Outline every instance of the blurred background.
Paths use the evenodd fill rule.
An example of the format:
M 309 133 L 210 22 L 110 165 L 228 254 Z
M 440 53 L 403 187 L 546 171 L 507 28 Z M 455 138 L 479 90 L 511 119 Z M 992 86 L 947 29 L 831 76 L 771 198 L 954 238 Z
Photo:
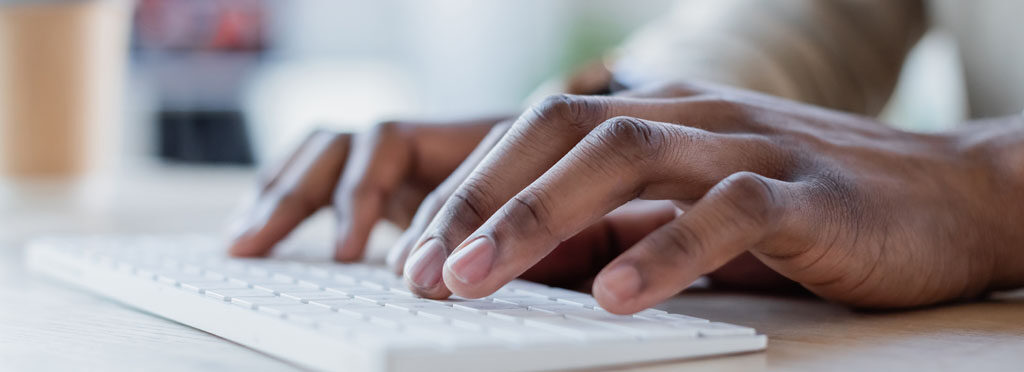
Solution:
M 402 117 L 437 118 L 510 113 L 519 109 L 523 99 L 539 84 L 612 47 L 632 29 L 666 9 L 668 1 L 504 1 L 500 2 L 387 0 L 381 1 L 320 0 L 274 1 L 250 0 L 141 0 L 135 13 L 128 84 L 131 130 L 127 145 L 137 154 L 155 153 L 170 160 L 248 163 L 280 156 L 315 126 L 358 131 L 379 120 Z M 201 153 L 203 141 L 225 144 Z M 227 139 L 249 138 L 249 145 Z
M 132 16 L 130 61 L 125 67 L 124 112 L 120 122 L 121 143 L 128 158 L 156 157 L 170 161 L 245 164 L 258 163 L 284 155 L 312 128 L 321 127 L 358 131 L 380 120 L 399 118 L 441 118 L 510 113 L 520 110 L 524 100 L 541 82 L 564 74 L 582 62 L 600 57 L 635 28 L 666 10 L 670 1 L 551 1 L 537 0 L 496 2 L 387 0 L 378 1 L 326 0 L 267 1 L 261 0 L 139 0 Z
M 97 132 L 107 132 L 106 159 L 116 167 L 156 160 L 173 162 L 252 165 L 285 155 L 311 128 L 324 127 L 357 131 L 385 118 L 441 118 L 513 113 L 525 106 L 524 99 L 543 82 L 566 74 L 582 63 L 602 57 L 633 30 L 668 10 L 673 1 L 543 0 L 480 2 L 460 0 L 382 0 L 369 2 L 349 0 L 174 0 L 8 1 L 7 7 L 90 5 L 112 14 L 123 12 L 126 28 L 108 31 L 108 44 L 125 43 L 126 63 L 110 62 L 101 84 L 118 95 L 115 113 L 106 117 Z M 910 73 L 904 74 L 904 85 L 918 85 L 925 98 L 906 99 L 914 95 L 898 93 L 886 117 L 905 127 L 928 130 L 958 121 L 963 115 L 957 91 L 955 52 L 944 35 L 931 35 L 908 62 Z
M 704 0 L 508 0 L 502 1 L 418 0 L 0 0 L 0 162 L 6 165 L 0 177 L 0 223 L 37 215 L 38 221 L 22 224 L 42 231 L 57 225 L 75 229 L 111 206 L 145 199 L 150 207 L 122 215 L 114 226 L 145 225 L 150 212 L 189 205 L 228 210 L 252 181 L 253 169 L 287 154 L 314 127 L 360 131 L 382 120 L 399 118 L 438 119 L 517 113 L 542 83 L 559 79 L 584 63 L 605 57 L 634 30 L 665 13 L 678 1 L 712 4 Z M 901 83 L 883 117 L 895 125 L 914 130 L 931 131 L 949 127 L 965 118 L 963 86 L 955 44 L 938 30 L 927 35 L 907 61 Z M 86 205 L 85 212 L 65 213 L 68 205 Z M 52 224 L 55 218 L 68 218 L 68 225 Z M 53 207 L 46 213 L 33 213 L 47 205 Z
M 288 0 L 0 0 L 0 164 L 0 241 L 56 231 L 107 231 L 218 230 L 245 191 L 253 189 L 255 168 L 286 155 L 314 128 L 360 131 L 382 120 L 398 118 L 436 119 L 517 113 L 526 104 L 524 100 L 543 82 L 561 77 L 583 62 L 602 57 L 634 29 L 667 10 L 671 1 L 527 0 L 485 2 L 462 0 Z

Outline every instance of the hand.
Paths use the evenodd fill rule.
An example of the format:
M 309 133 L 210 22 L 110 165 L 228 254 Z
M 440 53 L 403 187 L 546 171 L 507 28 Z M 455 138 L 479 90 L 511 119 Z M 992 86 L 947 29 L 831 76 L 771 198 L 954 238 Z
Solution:
M 1010 120 L 1015 135 L 983 136 L 959 132 L 931 135 L 900 132 L 867 118 L 835 112 L 757 94 L 707 85 L 682 85 L 689 97 L 662 99 L 619 97 L 554 96 L 523 114 L 443 206 L 415 246 L 405 270 L 410 287 L 423 296 L 442 298 L 452 293 L 471 298 L 486 296 L 531 268 L 565 241 L 601 222 L 611 210 L 634 199 L 669 200 L 686 212 L 669 218 L 611 260 L 597 275 L 592 291 L 603 308 L 616 313 L 631 313 L 653 305 L 747 251 L 767 266 L 825 298 L 857 306 L 906 307 L 975 296 L 989 289 L 1022 284 L 1024 231 L 1019 225 L 1024 213 L 1024 175 L 1021 119 Z M 579 270 L 570 259 L 564 261 L 566 273 Z M 585 252 L 579 252 L 579 263 L 594 264 Z
M 403 121 L 382 123 L 366 134 L 339 133 L 322 130 L 313 132 L 286 161 L 263 178 L 257 198 L 232 225 L 233 242 L 229 253 L 239 256 L 264 256 L 304 220 L 321 208 L 332 205 L 338 218 L 335 258 L 341 261 L 357 261 L 362 255 L 372 227 L 381 217 L 406 229 L 386 258 L 389 264 L 399 275 L 412 245 L 441 206 L 510 125 L 503 117 L 449 123 L 431 123 Z M 568 78 L 562 88 L 571 93 L 592 94 L 608 90 L 610 75 L 601 63 L 591 63 Z M 655 89 L 637 94 L 666 93 Z
M 261 182 L 260 193 L 255 202 L 235 225 L 235 238 L 229 253 L 240 256 L 263 256 L 299 224 L 322 207 L 332 206 L 338 218 L 336 259 L 350 262 L 360 258 L 373 225 L 383 218 L 403 227 L 417 224 L 414 214 L 422 203 L 436 210 L 458 182 L 449 182 L 447 187 L 440 184 L 462 163 L 489 132 L 494 132 L 493 139 L 501 134 L 503 126 L 497 124 L 498 118 L 463 122 L 439 124 L 433 123 L 395 122 L 383 123 L 366 133 L 357 134 L 316 131 L 307 138 L 293 155 Z

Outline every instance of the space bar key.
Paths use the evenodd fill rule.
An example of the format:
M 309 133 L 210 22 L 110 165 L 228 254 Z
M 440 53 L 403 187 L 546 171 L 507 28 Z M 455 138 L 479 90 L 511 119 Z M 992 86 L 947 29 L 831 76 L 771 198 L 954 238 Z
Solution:
M 631 339 L 635 337 L 627 333 L 617 331 L 591 323 L 562 318 L 530 318 L 524 320 L 524 325 L 531 327 L 542 329 L 570 337 L 587 341 L 606 340 Z

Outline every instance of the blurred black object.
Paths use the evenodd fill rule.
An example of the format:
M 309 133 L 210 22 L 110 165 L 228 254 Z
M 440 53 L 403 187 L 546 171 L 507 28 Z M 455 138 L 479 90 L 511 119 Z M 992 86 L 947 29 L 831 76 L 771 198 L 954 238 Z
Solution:
M 266 0 L 139 0 L 135 16 L 132 42 L 133 60 L 137 68 L 153 85 L 158 100 L 153 115 L 156 135 L 157 155 L 165 160 L 202 163 L 253 164 L 254 158 L 245 118 L 240 109 L 239 100 L 250 72 L 257 67 L 266 48 Z
M 163 111 L 158 114 L 159 156 L 165 159 L 186 162 L 232 164 L 252 164 L 254 160 L 252 150 L 249 144 L 243 115 L 237 111 Z

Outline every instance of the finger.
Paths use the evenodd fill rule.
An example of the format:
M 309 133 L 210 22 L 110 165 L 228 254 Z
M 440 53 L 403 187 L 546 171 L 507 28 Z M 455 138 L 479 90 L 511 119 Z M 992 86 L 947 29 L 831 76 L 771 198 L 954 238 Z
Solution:
M 336 258 L 343 261 L 352 261 L 361 257 L 373 226 L 383 217 L 400 226 L 410 225 L 413 211 L 427 197 L 427 192 L 449 175 L 494 125 L 496 119 L 488 118 L 439 124 L 408 122 L 389 122 L 378 125 L 370 132 L 359 137 L 353 151 L 352 160 L 347 167 L 335 195 L 335 210 L 339 218 Z
M 347 157 L 351 138 L 349 134 L 336 133 L 331 135 L 315 135 L 297 152 L 290 164 L 280 175 L 258 198 L 251 209 L 236 223 L 232 246 L 228 249 L 231 254 L 239 256 L 260 256 L 265 255 L 300 223 L 317 210 L 329 203 L 333 189 Z
M 516 195 L 461 244 L 447 261 L 443 275 L 446 286 L 456 294 L 472 298 L 488 295 L 535 264 L 561 242 L 593 223 L 615 208 L 636 197 L 697 199 L 716 183 L 733 172 L 744 170 L 770 171 L 760 159 L 763 153 L 753 156 L 756 142 L 675 125 L 622 117 L 605 122 L 585 138 L 546 173 Z
M 650 307 L 683 290 L 699 277 L 715 270 L 747 250 L 751 249 L 787 225 L 788 209 L 794 199 L 795 188 L 791 184 L 748 172 L 739 172 L 721 181 L 696 203 L 692 209 L 649 235 L 609 264 L 597 277 L 593 286 L 594 296 L 604 309 L 617 314 L 629 314 Z
M 716 91 L 700 84 L 691 82 L 669 82 L 665 83 L 655 83 L 615 93 L 614 95 L 620 97 L 655 98 L 689 97 L 701 94 L 712 93 Z
M 610 117 L 621 115 L 634 115 L 656 120 L 669 120 L 679 116 L 681 108 L 666 101 L 646 100 L 631 98 L 559 95 L 548 99 L 523 114 L 445 203 L 416 243 L 416 247 L 425 247 L 424 255 L 432 258 L 429 262 L 437 262 L 437 257 L 446 257 L 453 248 L 481 224 L 503 204 L 555 163 L 596 126 Z M 437 298 L 445 295 L 446 291 L 434 292 L 433 287 L 427 288 L 413 285 L 419 295 Z M 420 276 L 418 271 L 410 274 L 414 277 Z
M 429 194 L 421 203 L 408 227 L 389 251 L 386 261 L 388 266 L 398 274 L 402 274 L 408 256 L 414 245 L 415 241 L 426 228 L 432 218 L 437 214 L 444 202 L 464 180 L 511 126 L 511 120 L 494 125 L 475 148 L 454 171 Z M 436 282 L 440 280 L 440 271 L 436 271 L 436 278 L 427 278 L 420 281 Z
M 362 255 L 372 229 L 384 212 L 385 200 L 395 189 L 406 175 L 410 167 L 411 149 L 407 128 L 398 123 L 386 122 L 375 126 L 373 130 L 357 135 L 353 141 L 353 147 L 344 171 L 340 177 L 333 198 L 333 206 L 338 222 L 335 255 L 336 260 L 347 262 L 358 260 Z
M 287 170 L 299 166 L 298 163 L 307 148 L 317 146 L 322 146 L 322 142 L 326 139 L 333 138 L 336 134 L 335 132 L 323 129 L 315 129 L 306 136 L 299 144 L 291 154 L 275 164 L 268 167 L 259 173 L 257 177 L 259 185 L 260 192 L 266 192 L 286 174 Z

